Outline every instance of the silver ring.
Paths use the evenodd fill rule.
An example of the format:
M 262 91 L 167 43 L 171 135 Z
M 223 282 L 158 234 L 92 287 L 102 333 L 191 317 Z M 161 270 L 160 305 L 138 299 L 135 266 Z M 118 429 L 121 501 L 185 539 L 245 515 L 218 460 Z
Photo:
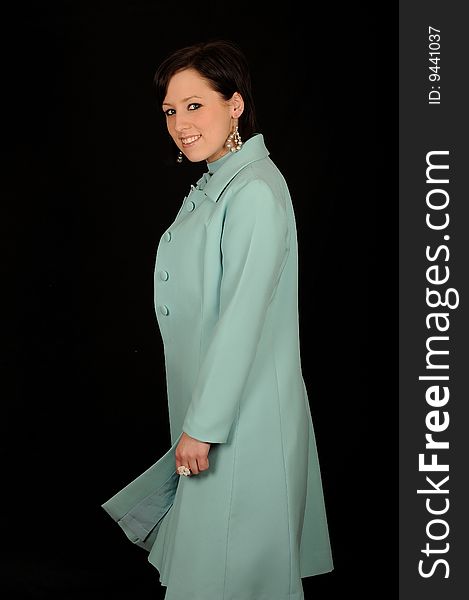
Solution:
M 191 472 L 189 468 L 185 466 L 179 466 L 177 469 L 177 471 L 179 475 L 189 476 Z

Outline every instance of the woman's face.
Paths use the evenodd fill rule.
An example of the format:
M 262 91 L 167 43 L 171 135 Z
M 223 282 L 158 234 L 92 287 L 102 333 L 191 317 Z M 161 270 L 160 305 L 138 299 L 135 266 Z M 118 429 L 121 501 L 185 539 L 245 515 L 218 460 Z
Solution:
M 228 102 L 222 96 L 211 88 L 209 82 L 205 79 L 194 69 L 186 69 L 173 75 L 169 82 L 167 92 L 162 107 L 166 115 L 166 121 L 169 133 L 178 147 L 191 162 L 205 161 L 212 162 L 227 153 L 225 145 L 228 136 L 233 128 L 233 119 L 237 120 L 243 109 L 243 102 L 241 96 L 236 92 Z

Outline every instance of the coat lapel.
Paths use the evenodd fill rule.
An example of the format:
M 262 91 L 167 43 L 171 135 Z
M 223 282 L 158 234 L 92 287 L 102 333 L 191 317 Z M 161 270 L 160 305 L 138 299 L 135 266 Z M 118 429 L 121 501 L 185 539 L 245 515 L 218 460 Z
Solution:
M 215 202 L 217 202 L 221 194 L 233 178 L 244 168 L 248 165 L 256 161 L 267 157 L 270 154 L 265 145 L 262 134 L 256 134 L 244 143 L 240 150 L 237 152 L 216 171 L 206 183 L 203 190 L 207 198 Z

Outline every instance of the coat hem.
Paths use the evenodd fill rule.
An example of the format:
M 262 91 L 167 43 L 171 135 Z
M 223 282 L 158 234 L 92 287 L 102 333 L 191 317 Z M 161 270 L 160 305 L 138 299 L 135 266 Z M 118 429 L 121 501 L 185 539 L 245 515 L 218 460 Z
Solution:
M 245 595 L 241 596 L 237 595 L 228 597 L 227 600 L 305 600 L 303 588 L 301 591 L 295 593 L 272 597 L 272 595 L 267 595 L 259 596 L 257 592 L 256 592 L 251 595 Z M 217 598 L 209 598 L 205 595 L 191 595 L 185 592 L 180 595 L 173 595 L 169 587 L 160 580 L 161 585 L 167 589 L 163 600 L 220 600 Z
M 323 570 L 315 570 L 315 571 L 304 574 L 301 575 L 301 579 L 315 576 L 329 573 L 335 570 L 335 567 L 331 567 Z
M 165 600 L 212 600 L 207 598 L 206 595 L 200 596 L 192 596 L 186 593 L 178 597 L 171 594 L 168 582 L 161 574 L 161 566 L 155 562 L 149 561 L 158 571 L 160 573 L 159 580 L 160 585 L 166 588 Z M 256 594 L 255 596 L 242 596 L 226 597 L 226 600 L 304 600 L 304 594 L 303 590 L 301 592 L 297 592 L 274 598 L 270 595 L 268 596 L 260 596 Z M 330 565 L 321 569 L 312 570 L 301 574 L 301 579 L 326 574 L 333 572 L 335 569 L 334 565 Z M 213 600 L 219 600 L 218 598 Z

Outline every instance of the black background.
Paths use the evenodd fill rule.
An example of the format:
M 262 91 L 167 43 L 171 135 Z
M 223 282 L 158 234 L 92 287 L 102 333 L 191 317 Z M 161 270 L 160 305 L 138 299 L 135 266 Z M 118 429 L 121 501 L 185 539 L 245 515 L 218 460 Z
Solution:
M 158 63 L 173 48 L 220 36 L 237 41 L 250 59 L 260 126 L 271 157 L 287 178 L 296 212 L 300 258 L 300 327 L 303 371 L 315 426 L 335 568 L 333 572 L 303 580 L 306 598 L 319 598 L 345 589 L 366 598 L 397 594 L 397 120 L 397 11 L 362 3 L 312 5 L 311 14 L 294 7 L 277 12 L 271 4 L 241 3 L 83 2 L 20 3 L 4 13 L 2 29 L 3 85 L 3 168 L 1 221 L 3 305 L 3 517 L 0 522 L 3 545 L 1 588 L 9 598 L 164 598 L 157 570 L 146 561 L 147 553 L 130 542 L 99 505 L 158 459 L 170 446 L 162 343 L 153 308 L 153 268 L 158 239 L 174 217 L 189 186 L 205 171 L 205 164 L 167 164 L 167 134 L 151 81 Z

